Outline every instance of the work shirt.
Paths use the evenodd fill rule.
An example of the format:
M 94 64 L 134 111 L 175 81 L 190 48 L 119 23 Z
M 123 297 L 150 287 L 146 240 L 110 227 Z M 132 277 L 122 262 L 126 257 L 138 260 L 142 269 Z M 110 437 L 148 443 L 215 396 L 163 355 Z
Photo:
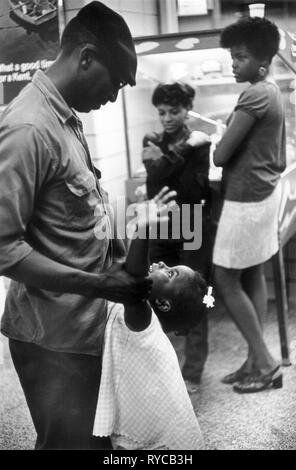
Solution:
M 106 205 L 107 195 L 100 186 L 98 175 L 92 164 L 80 121 L 64 100 L 50 79 L 41 71 L 37 71 L 31 83 L 27 85 L 1 115 L 0 126 L 0 274 L 22 260 L 34 250 L 59 263 L 91 273 L 100 273 L 111 265 L 111 242 L 107 234 L 111 226 Z M 99 355 L 106 317 L 106 301 L 102 299 L 92 299 L 78 295 L 52 292 L 31 287 L 12 280 L 7 297 L 1 328 L 3 334 L 13 339 L 34 343 L 42 347 L 56 351 Z
M 285 169 L 286 163 L 285 115 L 280 90 L 274 81 L 264 80 L 250 85 L 247 89 L 242 92 L 234 111 L 239 110 L 252 116 L 255 120 L 254 124 L 243 141 L 223 168 L 222 185 L 225 199 L 240 202 L 258 202 L 268 197 L 274 190 L 279 180 L 281 172 Z

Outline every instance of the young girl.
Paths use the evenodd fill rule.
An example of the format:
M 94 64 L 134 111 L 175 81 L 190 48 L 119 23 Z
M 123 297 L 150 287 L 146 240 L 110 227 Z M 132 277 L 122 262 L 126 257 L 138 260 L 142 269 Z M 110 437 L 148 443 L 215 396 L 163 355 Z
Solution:
M 203 301 L 206 290 L 205 283 L 199 274 L 187 266 L 178 266 L 170 268 L 163 263 L 153 263 L 149 270 L 148 255 L 148 239 L 133 238 L 126 261 L 127 271 L 135 276 L 149 275 L 154 280 L 150 299 L 133 305 L 112 304 L 105 332 L 102 373 L 94 432 L 97 436 L 111 436 L 113 449 L 153 449 L 194 450 L 203 448 L 203 441 L 197 420 L 181 374 L 176 354 L 164 331 L 172 331 L 183 332 L 198 322 L 205 307 Z M 149 225 L 158 221 L 167 221 L 168 217 L 164 216 L 163 210 L 173 203 L 165 204 L 174 193 L 167 193 L 168 188 L 164 188 L 154 199 L 160 211 L 160 215 L 149 216 Z M 147 218 L 144 203 L 138 215 L 138 229 L 146 228 Z
M 279 88 L 268 76 L 269 66 L 278 49 L 280 36 L 277 27 L 265 18 L 244 18 L 229 26 L 222 32 L 221 41 L 222 47 L 230 49 L 233 62 L 233 73 L 237 82 L 249 82 L 250 84 L 242 93 L 228 123 L 228 127 L 216 150 L 214 157 L 215 165 L 223 167 L 223 176 L 224 204 L 218 228 L 214 250 L 213 261 L 215 265 L 215 281 L 226 306 L 248 344 L 249 352 L 247 360 L 238 370 L 224 377 L 223 383 L 234 384 L 234 391 L 242 393 L 257 392 L 271 386 L 278 388 L 282 386 L 282 374 L 279 365 L 271 355 L 263 339 L 262 330 L 263 319 L 267 306 L 267 299 L 263 263 L 278 251 L 278 212 L 281 194 L 279 185 L 280 175 L 285 167 L 285 132 L 284 111 Z

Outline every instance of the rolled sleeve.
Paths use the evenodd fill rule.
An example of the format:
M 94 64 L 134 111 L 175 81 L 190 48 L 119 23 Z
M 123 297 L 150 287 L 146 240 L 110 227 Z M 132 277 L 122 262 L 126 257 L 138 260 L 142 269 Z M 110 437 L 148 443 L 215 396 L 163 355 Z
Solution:
M 24 259 L 33 249 L 28 242 L 27 230 L 34 213 L 34 206 L 40 189 L 51 162 L 48 149 L 37 130 L 30 125 L 23 125 L 19 127 L 1 126 L 0 131 L 0 234 L 0 275 L 17 263 Z
M 256 119 L 261 119 L 265 114 L 268 110 L 269 106 L 269 99 L 268 94 L 264 86 L 260 83 L 253 86 L 251 86 L 241 93 L 238 102 L 235 108 L 235 111 L 240 110 L 250 115 Z

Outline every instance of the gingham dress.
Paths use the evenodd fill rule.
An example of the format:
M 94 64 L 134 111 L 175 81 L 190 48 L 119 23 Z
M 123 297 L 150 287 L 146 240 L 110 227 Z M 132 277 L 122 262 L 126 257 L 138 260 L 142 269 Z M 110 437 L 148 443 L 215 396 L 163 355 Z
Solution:
M 198 422 L 184 383 L 174 349 L 161 327 L 157 317 L 153 311 L 151 324 L 144 331 L 136 332 L 129 330 L 124 321 L 124 307 L 120 304 L 111 304 L 110 313 L 105 331 L 102 374 L 94 430 L 94 434 L 100 436 L 111 436 L 114 448 L 140 449 L 198 450 L 203 448 L 203 441 Z

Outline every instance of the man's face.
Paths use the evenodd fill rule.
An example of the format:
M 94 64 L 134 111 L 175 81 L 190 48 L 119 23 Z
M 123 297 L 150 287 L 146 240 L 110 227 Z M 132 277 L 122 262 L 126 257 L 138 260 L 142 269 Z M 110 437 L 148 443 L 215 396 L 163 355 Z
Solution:
M 111 78 L 110 73 L 104 64 L 94 55 L 94 54 L 81 58 L 81 62 L 78 73 L 77 82 L 77 92 L 74 101 L 73 107 L 80 112 L 87 112 L 98 109 L 109 101 L 112 102 L 116 101 L 120 85 L 115 85 Z

